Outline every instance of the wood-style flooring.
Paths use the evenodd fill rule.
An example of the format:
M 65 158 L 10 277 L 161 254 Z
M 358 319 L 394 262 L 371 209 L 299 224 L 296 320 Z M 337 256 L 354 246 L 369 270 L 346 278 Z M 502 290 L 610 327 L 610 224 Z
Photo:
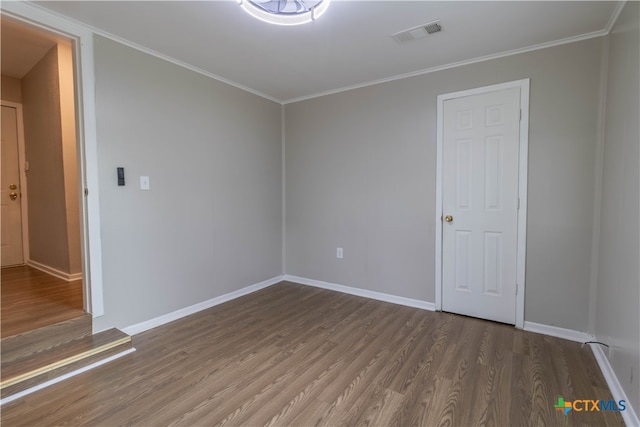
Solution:
M 0 336 L 4 338 L 74 318 L 84 314 L 82 280 L 68 282 L 27 266 L 3 268 L 0 272 L 0 298 L 1 302 L 0 323 Z
M 2 424 L 9 426 L 78 425 L 101 426 L 131 425 L 152 426 L 178 425 L 295 426 L 438 426 L 515 426 L 624 425 L 619 412 L 571 412 L 566 416 L 552 407 L 560 395 L 566 399 L 613 399 L 590 349 L 577 343 L 517 330 L 510 326 L 451 314 L 430 312 L 285 282 L 135 336 L 135 353 L 2 406 Z

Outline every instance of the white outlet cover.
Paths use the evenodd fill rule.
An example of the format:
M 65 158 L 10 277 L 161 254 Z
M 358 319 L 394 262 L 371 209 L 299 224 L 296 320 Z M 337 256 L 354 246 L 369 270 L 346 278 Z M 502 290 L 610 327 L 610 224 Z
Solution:
M 337 248 L 337 250 L 336 255 L 338 259 L 342 259 L 343 257 L 343 248 Z
M 149 176 L 140 176 L 140 189 L 143 190 L 150 190 L 150 183 Z

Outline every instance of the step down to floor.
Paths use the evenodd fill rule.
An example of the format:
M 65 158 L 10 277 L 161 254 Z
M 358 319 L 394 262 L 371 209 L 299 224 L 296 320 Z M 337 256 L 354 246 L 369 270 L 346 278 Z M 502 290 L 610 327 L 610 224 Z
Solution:
M 50 349 L 60 345 L 92 334 L 92 314 L 85 313 L 81 316 L 12 336 L 1 339 L 1 346 L 0 350 L 2 363 L 12 362 Z
M 46 350 L 37 352 L 9 361 L 2 360 L 1 369 L 0 394 L 3 399 L 9 396 L 46 382 L 60 376 L 87 366 L 132 348 L 132 341 L 130 336 L 116 329 L 111 329 L 92 335 L 86 335 L 50 348 Z

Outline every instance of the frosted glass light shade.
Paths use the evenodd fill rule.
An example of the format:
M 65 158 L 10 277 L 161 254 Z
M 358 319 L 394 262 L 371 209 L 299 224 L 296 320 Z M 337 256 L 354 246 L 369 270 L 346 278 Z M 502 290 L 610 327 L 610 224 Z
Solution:
M 247 12 L 253 16 L 263 21 L 279 25 L 297 25 L 313 21 L 317 19 L 325 12 L 331 0 L 239 0 L 240 6 Z

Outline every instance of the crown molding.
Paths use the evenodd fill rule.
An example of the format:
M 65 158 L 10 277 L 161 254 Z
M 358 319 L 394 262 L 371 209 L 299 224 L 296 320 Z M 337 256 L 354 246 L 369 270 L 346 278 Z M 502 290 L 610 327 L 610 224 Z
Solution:
M 613 11 L 608 23 L 607 24 L 604 31 L 608 34 L 611 32 L 621 13 L 623 9 L 627 2 L 627 0 L 621 0 L 623 1 L 619 1 Z
M 605 28 L 601 30 L 544 43 L 483 56 L 419 70 L 334 89 L 303 96 L 282 100 L 197 67 L 167 55 L 161 53 L 105 31 L 28 1 L 23 1 L 30 7 L 68 21 L 102 37 L 115 41 L 131 48 L 148 54 L 218 81 L 279 104 L 284 105 L 357 89 L 431 73 L 515 55 L 581 41 L 609 35 L 628 0 L 622 0 L 617 3 Z
M 279 104 L 283 104 L 281 100 L 228 79 L 202 69 L 172 57 L 161 53 L 108 32 L 80 21 L 28 1 L 22 1 L 22 3 L 43 13 L 49 14 L 59 19 L 65 20 L 85 29 L 95 34 L 119 43 L 131 48 L 161 59 L 218 81 Z
M 288 104 L 352 90 L 380 84 L 413 77 L 459 67 L 529 52 L 581 41 L 604 36 L 608 34 L 605 29 L 597 31 L 553 41 L 539 44 L 523 48 L 509 50 L 498 53 L 456 62 L 434 67 L 423 69 L 408 73 L 401 74 L 389 77 L 327 91 L 281 101 L 284 105 Z

